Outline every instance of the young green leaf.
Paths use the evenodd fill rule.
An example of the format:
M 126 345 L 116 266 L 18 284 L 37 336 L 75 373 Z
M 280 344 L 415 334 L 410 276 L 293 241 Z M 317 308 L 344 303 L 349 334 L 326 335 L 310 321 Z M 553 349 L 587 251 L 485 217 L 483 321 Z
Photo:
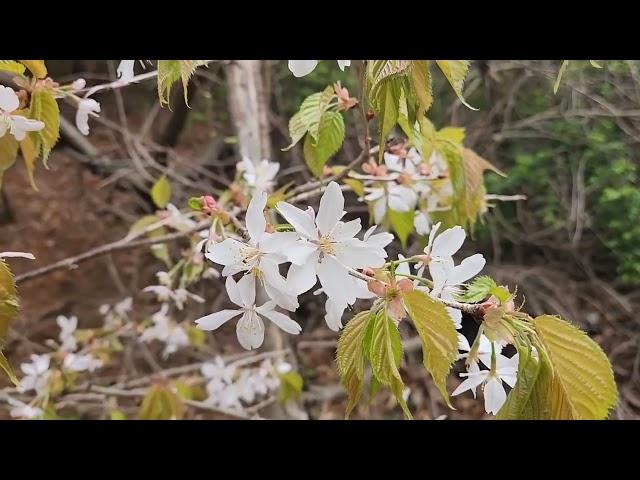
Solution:
M 14 384 L 18 385 L 19 383 L 8 361 L 1 350 L 4 346 L 9 326 L 10 323 L 17 313 L 19 306 L 17 291 L 13 275 L 8 266 L 1 258 L 0 260 L 0 366 Z
M 188 105 L 187 90 L 188 83 L 195 70 L 200 66 L 206 65 L 206 62 L 199 60 L 158 60 L 157 67 L 158 74 L 157 79 L 158 94 L 161 105 L 165 105 L 169 106 L 170 93 L 173 85 L 176 81 L 181 80 L 182 82 L 185 103 Z
M 447 404 L 452 408 L 446 386 L 446 381 L 452 366 L 458 357 L 458 336 L 452 321 L 446 309 L 443 304 L 433 299 L 423 292 L 418 290 L 412 290 L 401 295 L 408 313 L 414 324 L 422 342 L 423 354 L 423 362 L 426 369 L 431 375 L 437 387 Z
M 25 66 L 22 64 L 12 60 L 0 60 L 0 71 L 4 71 L 20 75 L 23 75 L 25 71 Z
M 22 155 L 28 175 L 29 179 L 31 185 L 34 190 L 38 191 L 34 176 L 35 163 L 38 153 L 32 140 L 31 136 L 27 136 L 19 142 L 21 155 Z
M 166 175 L 163 174 L 155 183 L 152 187 L 151 192 L 151 196 L 154 203 L 157 207 L 161 209 L 165 208 L 170 200 L 172 192 L 170 183 L 167 179 Z
M 290 401 L 299 398 L 302 393 L 303 387 L 303 377 L 297 372 L 291 371 L 280 375 L 280 387 L 277 395 L 277 399 L 280 404 L 284 406 Z
M 487 276 L 480 276 L 475 278 L 473 282 L 468 286 L 464 294 L 459 297 L 461 301 L 469 303 L 475 303 L 481 301 L 490 296 L 492 291 L 497 285 L 493 279 Z
M 542 360 L 535 354 L 530 345 L 518 347 L 519 361 L 517 380 L 516 384 L 509 394 L 505 403 L 496 416 L 497 419 L 512 420 L 522 419 L 525 410 L 531 399 L 542 365 Z
M 550 417 L 557 419 L 589 419 L 594 420 L 607 418 L 611 409 L 615 406 L 618 394 L 610 362 L 598 344 L 579 329 L 557 317 L 544 315 L 534 319 L 535 330 L 552 363 L 553 377 L 548 383 Z
M 387 212 L 391 225 L 401 242 L 403 247 L 406 247 L 406 242 L 410 235 L 414 230 L 414 218 L 415 214 L 413 210 L 405 212 L 399 212 L 389 208 Z
M 377 380 L 383 385 L 389 386 L 407 418 L 411 418 L 411 414 L 403 397 L 404 385 L 398 369 L 402 359 L 402 346 L 399 331 L 387 313 L 386 309 L 382 308 L 374 317 L 373 322 L 370 346 L 369 356 L 371 363 L 372 371 Z
M 2 137 L 0 137 L 0 189 L 2 186 L 2 180 L 4 172 L 10 168 L 14 164 L 17 157 L 18 147 L 18 143 L 13 136 L 7 133 Z
M 185 408 L 181 398 L 167 386 L 151 386 L 147 392 L 140 407 L 138 415 L 139 419 L 144 420 L 159 420 L 180 419 L 184 418 Z
M 412 62 L 412 66 L 409 77 L 411 86 L 418 100 L 419 106 L 418 113 L 421 114 L 427 113 L 433 102 L 432 84 L 431 77 L 428 65 L 428 61 L 424 60 L 416 60 Z
M 469 65 L 469 61 L 465 60 L 436 60 L 437 64 L 449 82 L 461 102 L 471 110 L 479 110 L 471 106 L 466 102 L 463 96 L 463 91 L 464 81 L 468 71 Z
M 312 135 L 308 135 L 305 140 L 304 151 L 305 160 L 309 168 L 315 176 L 320 177 L 322 176 L 324 166 L 330 157 L 334 155 L 340 148 L 345 138 L 345 129 L 344 120 L 341 113 L 337 112 L 327 111 L 322 115 L 318 130 L 317 141 L 314 143 Z
M 369 311 L 365 311 L 358 314 L 348 323 L 342 332 L 338 341 L 336 360 L 339 374 L 341 378 L 341 382 L 347 391 L 348 397 L 348 401 L 345 416 L 347 419 L 357 403 L 361 395 L 364 382 L 365 353 L 363 348 L 365 333 L 369 324 L 374 320 Z
M 44 79 L 47 75 L 47 69 L 44 60 L 20 60 L 20 62 L 26 66 L 33 75 L 35 77 L 39 79 Z
M 60 114 L 58 105 L 52 90 L 42 87 L 34 90 L 31 96 L 31 103 L 29 113 L 29 118 L 43 122 L 45 126 L 41 131 L 31 133 L 31 138 L 33 142 L 35 151 L 42 155 L 43 162 L 46 165 L 49 154 L 58 141 L 60 136 Z

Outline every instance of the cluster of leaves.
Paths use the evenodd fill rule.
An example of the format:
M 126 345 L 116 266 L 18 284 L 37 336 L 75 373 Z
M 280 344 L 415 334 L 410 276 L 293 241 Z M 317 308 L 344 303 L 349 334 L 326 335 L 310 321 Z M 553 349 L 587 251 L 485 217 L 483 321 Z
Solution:
M 359 400 L 365 384 L 365 367 L 367 363 L 371 366 L 372 375 L 370 392 L 374 395 L 380 385 L 390 388 L 407 418 L 411 418 L 411 413 L 403 397 L 404 385 L 399 370 L 403 357 L 403 351 L 398 327 L 388 314 L 386 302 L 380 302 L 371 309 L 357 314 L 346 326 L 339 339 L 337 351 L 337 364 L 342 383 L 348 393 L 347 418 Z M 446 380 L 453 364 L 458 356 L 458 340 L 457 333 L 443 304 L 418 290 L 401 293 L 402 300 L 422 342 L 424 367 L 431 375 L 438 389 L 447 403 L 451 406 L 446 388 Z
M 0 138 L 0 183 L 2 178 L 2 174 L 14 164 L 19 150 L 21 153 L 33 188 L 37 189 L 34 179 L 35 162 L 40 157 L 45 165 L 51 151 L 58 141 L 60 125 L 60 113 L 56 98 L 57 94 L 56 90 L 57 85 L 47 77 L 47 69 L 43 60 L 0 60 L 0 71 L 8 72 L 14 75 L 16 82 L 27 94 L 26 100 L 21 101 L 20 109 L 12 114 L 21 115 L 33 120 L 42 121 L 46 126 L 38 132 L 30 132 L 25 139 L 19 142 L 11 135 L 7 134 Z
M 207 65 L 207 62 L 203 60 L 157 60 L 157 72 L 158 70 L 157 80 L 158 94 L 161 105 L 165 105 L 169 106 L 170 95 L 172 86 L 179 80 L 181 81 L 184 94 L 184 101 L 188 106 L 187 89 L 188 83 L 198 67 Z
M 8 331 L 9 325 L 17 313 L 19 306 L 17 291 L 13 275 L 8 265 L 0 258 L 0 367 L 7 375 L 12 382 L 17 385 L 19 383 L 7 359 L 2 351 Z

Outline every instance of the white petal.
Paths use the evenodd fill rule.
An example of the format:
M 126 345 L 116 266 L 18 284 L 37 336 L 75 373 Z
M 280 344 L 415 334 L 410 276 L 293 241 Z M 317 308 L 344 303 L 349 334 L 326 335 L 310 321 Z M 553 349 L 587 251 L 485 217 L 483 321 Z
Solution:
M 337 60 L 338 65 L 341 70 L 344 71 L 345 67 L 347 67 L 351 65 L 351 60 Z
M 291 265 L 287 274 L 287 286 L 294 294 L 301 294 L 312 288 L 316 283 L 316 273 L 318 258 L 319 254 L 317 252 L 309 257 L 306 263 L 299 265 L 293 264 Z
M 238 285 L 232 276 L 228 276 L 225 285 L 227 293 L 231 301 L 240 307 L 244 307 L 245 305 Z
M 450 257 L 460 249 L 466 237 L 465 231 L 459 225 L 446 230 L 436 237 L 433 243 L 432 252 L 431 250 L 432 256 L 443 257 Z
M 446 267 L 443 263 L 437 262 L 431 262 L 429 265 L 429 271 L 433 281 L 432 295 L 437 296 L 441 294 L 443 289 L 446 284 L 447 280 L 447 271 Z
M 296 335 L 300 333 L 301 327 L 298 323 L 294 321 L 284 314 L 273 310 L 268 310 L 266 311 L 259 311 L 260 314 L 266 317 L 284 331 L 290 334 Z
M 297 232 L 312 240 L 318 240 L 318 236 L 316 226 L 312 218 L 304 211 L 286 202 L 278 202 L 276 208 L 280 214 L 284 217 L 287 222 L 292 225 Z
M 79 104 L 77 110 L 75 119 L 78 130 L 84 135 L 89 135 L 89 129 L 88 120 L 90 112 L 96 113 L 100 112 L 100 104 L 96 101 L 92 99 L 82 99 Z
M 234 265 L 242 262 L 242 256 L 241 252 L 244 246 L 242 243 L 234 239 L 228 238 L 223 241 L 213 245 L 205 256 L 210 260 L 221 265 L 229 266 L 230 265 Z
M 246 225 L 249 235 L 254 242 L 259 242 L 266 228 L 266 220 L 263 211 L 267 202 L 267 192 L 257 192 L 252 198 L 248 206 L 246 214 Z
M 248 350 L 260 347 L 264 340 L 264 324 L 255 311 L 246 311 L 238 322 L 236 330 L 238 340 L 242 347 Z
M 221 311 L 212 313 L 201 318 L 196 320 L 195 322 L 200 330 L 214 330 L 218 328 L 226 322 L 231 319 L 241 314 L 243 312 L 240 310 L 232 310 L 226 309 Z
M 6 113 L 11 113 L 19 108 L 19 99 L 15 91 L 11 88 L 0 85 L 0 110 Z
M 382 197 L 377 200 L 373 203 L 374 216 L 374 220 L 377 224 L 381 224 L 386 214 L 387 208 L 387 198 Z
M 506 400 L 506 392 L 500 380 L 492 376 L 487 381 L 484 388 L 485 408 L 486 412 L 496 415 L 505 402 Z
M 332 231 L 344 214 L 344 197 L 339 185 L 332 180 L 328 185 L 321 198 L 318 211 L 316 218 L 316 223 L 322 235 L 326 235 L 332 232 Z
M 292 312 L 296 310 L 299 306 L 297 296 L 292 294 L 287 291 L 283 291 L 276 289 L 268 283 L 264 283 L 264 287 L 267 294 L 278 306 L 284 309 Z
M 13 136 L 19 141 L 23 140 L 26 136 L 26 132 L 30 132 L 42 130 L 46 125 L 41 121 L 32 120 L 21 116 L 15 115 L 10 117 L 10 131 Z
M 238 281 L 237 286 L 238 291 L 242 300 L 243 306 L 248 307 L 253 306 L 255 302 L 256 289 L 255 288 L 255 275 L 245 275 Z
M 349 239 L 354 237 L 361 229 L 361 222 L 360 218 L 359 218 L 346 222 L 339 222 L 333 230 L 331 234 L 331 238 L 335 241 L 340 241 Z
M 311 260 L 312 255 L 317 251 L 317 246 L 305 240 L 301 240 L 288 244 L 286 250 L 282 252 L 291 263 L 298 265 L 303 265 Z
M 486 261 L 482 254 L 475 254 L 463 260 L 458 266 L 454 267 L 450 274 L 448 283 L 451 285 L 459 285 L 474 277 L 484 268 Z
M 451 396 L 456 396 L 468 390 L 475 392 L 475 390 L 484 380 L 488 376 L 489 371 L 482 371 L 484 372 L 469 376 L 452 392 Z
M 325 319 L 328 327 L 332 330 L 337 332 L 343 327 L 342 318 L 346 305 L 341 305 L 331 300 L 331 298 L 327 298 L 325 305 L 326 312 Z
M 469 352 L 471 348 L 468 340 L 465 336 L 460 333 L 458 333 L 458 342 L 459 340 L 458 348 L 459 350 Z
M 313 71 L 316 67 L 319 61 L 315 60 L 289 60 L 288 63 L 289 70 L 297 77 L 302 77 L 307 75 Z
M 381 267 L 384 263 L 384 257 L 380 256 L 380 252 L 374 247 L 370 246 L 364 242 L 354 239 L 356 242 L 342 243 L 336 244 L 336 259 L 341 263 L 352 268 L 357 269 L 369 267 L 374 268 Z
M 339 304 L 343 304 L 347 303 L 349 292 L 349 275 L 345 267 L 340 264 L 333 256 L 325 256 L 319 265 L 317 271 L 320 282 L 325 293 L 334 301 Z
M 263 278 L 264 282 L 269 284 L 273 287 L 277 289 L 282 291 L 286 291 L 287 287 L 285 279 L 281 275 L 277 264 L 269 255 L 262 258 L 260 262 L 260 268 L 263 274 Z
M 462 328 L 462 312 L 459 310 L 452 307 L 446 307 L 446 309 L 453 323 L 455 328 L 458 329 Z
M 122 60 L 119 64 L 117 68 L 117 77 L 123 82 L 128 83 L 132 81 L 135 76 L 134 71 L 135 60 Z
M 35 260 L 35 256 L 32 253 L 22 252 L 6 251 L 8 252 L 0 252 L 0 258 L 25 258 Z M 0 134 L 0 137 L 2 137 L 2 134 Z

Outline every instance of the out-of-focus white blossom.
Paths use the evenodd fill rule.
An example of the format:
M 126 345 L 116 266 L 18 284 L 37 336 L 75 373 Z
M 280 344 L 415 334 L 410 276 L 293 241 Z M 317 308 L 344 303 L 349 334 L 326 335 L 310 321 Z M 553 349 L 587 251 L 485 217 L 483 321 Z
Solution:
M 80 100 L 79 104 L 78 104 L 75 118 L 76 126 L 83 135 L 88 135 L 90 130 L 88 122 L 89 115 L 93 115 L 97 116 L 101 109 L 100 104 L 96 100 L 89 98 L 85 98 Z
M 297 77 L 302 77 L 307 75 L 311 73 L 316 67 L 318 63 L 318 60 L 288 60 L 288 66 L 289 70 Z M 338 65 L 340 70 L 344 71 L 345 67 L 351 66 L 351 60 L 337 60 Z
M 149 342 L 156 340 L 164 343 L 165 347 L 163 351 L 163 357 L 165 358 L 174 353 L 179 349 L 190 345 L 189 337 L 183 327 L 172 321 L 168 314 L 169 306 L 167 303 L 163 303 L 160 310 L 152 315 L 152 319 L 153 325 L 144 330 L 140 337 L 140 341 L 145 342 Z
M 26 392 L 33 389 L 38 395 L 42 392 L 46 386 L 50 375 L 49 367 L 51 358 L 49 354 L 38 355 L 36 354 L 32 354 L 30 363 L 21 363 L 21 369 L 25 376 L 22 378 L 18 387 L 18 391 L 22 392 Z
M 19 107 L 20 102 L 18 96 L 12 88 L 0 85 L 0 138 L 4 136 L 8 130 L 15 139 L 19 141 L 23 140 L 26 136 L 27 132 L 33 132 L 42 130 L 46 125 L 41 121 L 33 120 L 17 114 L 13 114 Z

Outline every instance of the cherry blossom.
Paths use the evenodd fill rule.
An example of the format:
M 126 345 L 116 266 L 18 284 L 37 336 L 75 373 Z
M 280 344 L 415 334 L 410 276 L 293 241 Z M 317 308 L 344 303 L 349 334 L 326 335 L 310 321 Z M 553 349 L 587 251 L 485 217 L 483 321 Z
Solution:
M 51 358 L 49 354 L 38 355 L 32 354 L 30 363 L 22 363 L 20 367 L 25 376 L 21 380 L 18 391 L 23 392 L 34 390 L 39 394 L 43 391 L 47 384 L 50 374 L 49 368 Z
M 255 163 L 247 157 L 243 157 L 242 161 L 237 164 L 237 170 L 242 173 L 242 176 L 249 186 L 256 191 L 268 191 L 272 189 L 275 182 L 275 178 L 279 170 L 280 166 L 278 162 L 271 162 L 265 159 Z
M 204 316 L 196 321 L 199 329 L 206 330 L 214 330 L 233 318 L 242 315 L 237 324 L 236 330 L 238 339 L 242 347 L 248 350 L 260 347 L 264 340 L 264 325 L 262 317 L 266 317 L 285 332 L 296 335 L 300 333 L 302 327 L 287 316 L 274 310 L 276 305 L 274 301 L 269 301 L 258 307 L 255 304 L 255 281 L 249 276 L 244 276 L 236 283 L 232 276 L 227 276 L 226 287 L 230 300 L 240 309 L 227 309 Z
M 74 336 L 78 324 L 78 320 L 76 316 L 66 317 L 61 315 L 57 317 L 56 322 L 61 330 L 59 334 L 59 340 L 61 344 L 60 349 L 62 351 L 66 351 L 71 352 L 77 350 L 77 343 Z
M 89 98 L 85 98 L 80 100 L 77 109 L 75 119 L 76 126 L 80 132 L 84 135 L 88 135 L 90 131 L 88 121 L 90 114 L 97 116 L 101 109 L 100 104 L 96 100 Z
M 96 358 L 90 354 L 79 354 L 69 353 L 64 357 L 63 364 L 63 369 L 73 372 L 80 372 L 87 371 L 92 372 L 103 366 L 102 360 Z
M 173 322 L 168 314 L 169 305 L 164 303 L 159 311 L 153 314 L 152 318 L 153 326 L 145 329 L 140 337 L 140 341 L 145 342 L 156 340 L 163 342 L 165 345 L 163 352 L 163 357 L 167 357 L 174 353 L 180 348 L 185 347 L 190 345 L 189 337 L 182 326 Z
M 17 141 L 25 140 L 27 132 L 33 132 L 42 130 L 46 125 L 41 121 L 29 119 L 23 116 L 13 113 L 19 109 L 20 100 L 13 89 L 0 85 L 0 138 L 4 136 L 8 129 Z
M 304 211 L 286 202 L 279 202 L 276 207 L 280 214 L 293 226 L 299 237 L 294 245 L 288 245 L 286 251 L 288 258 L 292 263 L 287 276 L 287 282 L 297 295 L 307 291 L 315 285 L 317 276 L 325 293 L 337 305 L 353 304 L 356 298 L 349 270 L 371 267 L 375 268 L 383 266 L 387 254 L 384 249 L 373 243 L 369 243 L 354 237 L 361 229 L 360 218 L 345 223 L 340 221 L 344 214 L 344 197 L 337 182 L 330 182 L 321 198 L 317 217 L 311 208 Z

